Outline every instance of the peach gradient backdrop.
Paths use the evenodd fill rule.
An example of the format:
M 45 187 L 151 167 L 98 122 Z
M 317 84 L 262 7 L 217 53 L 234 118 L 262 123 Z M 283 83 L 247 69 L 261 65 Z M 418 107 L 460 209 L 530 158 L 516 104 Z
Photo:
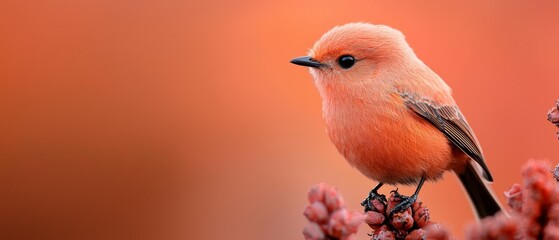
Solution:
M 327 139 L 321 117 L 320 100 L 306 69 L 289 64 L 290 58 L 305 54 L 320 35 L 335 25 L 356 21 L 363 21 L 386 24 L 402 30 L 417 54 L 453 87 L 456 99 L 482 143 L 489 166 L 496 180 L 493 186 L 498 195 L 520 179 L 520 166 L 530 158 L 559 160 L 559 142 L 555 138 L 555 128 L 546 121 L 545 113 L 559 95 L 559 14 L 559 2 L 531 3 L 527 1 L 428 1 L 362 1 L 330 3 L 323 1 L 60 1 L 23 1 L 4 1 L 0 7 L 0 235 L 6 239 L 302 239 L 301 233 L 305 220 L 301 213 L 306 203 L 306 192 L 311 185 L 323 181 L 339 187 L 352 209 L 360 209 L 358 203 L 374 183 L 347 165 Z M 443 182 L 426 184 L 420 196 L 430 208 L 433 219 L 446 225 L 461 239 L 464 225 L 473 220 L 469 205 L 455 177 L 447 173 Z M 367 239 L 364 227 L 358 239 Z M 402 188 L 403 193 L 411 193 L 412 189 Z

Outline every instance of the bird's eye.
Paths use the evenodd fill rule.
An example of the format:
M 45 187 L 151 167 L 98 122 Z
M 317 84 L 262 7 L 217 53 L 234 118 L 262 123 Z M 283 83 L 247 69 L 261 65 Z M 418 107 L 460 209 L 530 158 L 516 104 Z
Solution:
M 355 63 L 355 59 L 353 56 L 349 55 L 343 55 L 338 58 L 338 63 L 343 69 L 347 69 L 351 68 L 354 64 Z

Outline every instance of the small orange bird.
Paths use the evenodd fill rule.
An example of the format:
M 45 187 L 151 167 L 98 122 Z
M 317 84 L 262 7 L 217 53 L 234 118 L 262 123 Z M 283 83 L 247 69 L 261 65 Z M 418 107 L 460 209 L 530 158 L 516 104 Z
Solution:
M 323 115 L 330 139 L 348 162 L 368 177 L 379 182 L 362 203 L 367 210 L 371 198 L 379 197 L 377 190 L 384 184 L 417 184 L 416 191 L 395 208 L 392 213 L 404 210 L 416 201 L 419 192 L 425 180 L 439 180 L 445 170 L 452 170 L 458 175 L 475 208 L 478 217 L 482 218 L 493 215 L 502 209 L 481 176 L 491 183 L 492 177 L 485 162 L 479 142 L 452 97 L 450 87 L 434 72 L 417 57 L 401 32 L 387 26 L 362 23 L 351 23 L 336 27 L 325 34 L 315 43 L 308 56 L 292 59 L 291 63 L 309 67 L 316 87 L 322 98 Z

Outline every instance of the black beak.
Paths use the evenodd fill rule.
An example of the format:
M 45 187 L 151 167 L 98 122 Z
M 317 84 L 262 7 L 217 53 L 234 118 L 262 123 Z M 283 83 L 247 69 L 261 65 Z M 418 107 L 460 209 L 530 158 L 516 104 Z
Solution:
M 292 59 L 290 62 L 294 64 L 304 66 L 316 68 L 320 68 L 320 67 L 324 66 L 324 64 L 317 61 L 308 56 L 302 56 L 304 57 L 300 57 Z

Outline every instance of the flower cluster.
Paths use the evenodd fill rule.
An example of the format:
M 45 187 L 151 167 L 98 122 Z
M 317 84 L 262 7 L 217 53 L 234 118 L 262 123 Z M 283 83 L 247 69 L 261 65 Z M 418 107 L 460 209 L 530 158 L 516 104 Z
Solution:
M 396 191 L 392 191 L 387 201 L 384 195 L 370 199 L 371 210 L 365 213 L 365 222 L 370 226 L 373 231 L 370 235 L 372 240 L 407 239 L 405 240 L 416 239 L 449 239 L 450 236 L 447 230 L 436 224 L 430 221 L 429 211 L 419 199 L 410 207 L 401 212 L 390 214 L 391 210 L 397 205 L 405 199 Z
M 559 182 L 559 164 L 557 164 L 554 169 L 555 170 L 551 171 L 555 180 L 558 182 Z
M 328 240 L 332 239 L 351 240 L 358 229 L 364 218 L 363 214 L 354 211 L 350 212 L 346 209 L 346 204 L 342 197 L 335 188 L 324 183 L 320 183 L 312 187 L 308 194 L 308 198 L 310 203 L 304 210 L 304 214 L 309 221 L 303 230 L 303 234 L 307 240 Z
M 367 223 L 373 230 L 370 235 L 372 240 L 377 240 L 404 239 L 408 240 L 419 239 L 428 239 L 443 240 L 450 239 L 450 234 L 446 229 L 439 225 L 430 221 L 429 211 L 419 199 L 409 208 L 401 212 L 390 214 L 391 210 L 403 200 L 404 196 L 400 195 L 397 191 L 392 191 L 388 200 L 383 196 L 371 199 L 371 203 L 372 209 L 364 214 L 357 212 L 347 210 L 345 202 L 340 194 L 335 188 L 324 183 L 320 183 L 312 187 L 308 194 L 310 204 L 305 207 L 304 214 L 309 221 L 303 230 L 303 234 L 307 240 L 331 240 L 335 239 L 346 240 L 352 240 L 362 222 Z
M 548 111 L 548 121 L 550 121 L 550 122 L 558 127 L 559 127 L 559 100 L 556 101 L 556 106 L 555 106 Z M 558 134 L 558 139 L 559 137 L 559 132 Z
M 549 175 L 549 166 L 543 162 L 530 161 L 523 168 L 522 174 L 524 179 L 524 185 L 514 184 L 505 194 L 507 199 L 507 203 L 511 209 L 508 214 L 502 212 L 494 216 L 483 219 L 480 224 L 471 225 L 468 229 L 466 239 L 478 240 L 485 239 L 559 239 L 559 188 L 557 184 Z

